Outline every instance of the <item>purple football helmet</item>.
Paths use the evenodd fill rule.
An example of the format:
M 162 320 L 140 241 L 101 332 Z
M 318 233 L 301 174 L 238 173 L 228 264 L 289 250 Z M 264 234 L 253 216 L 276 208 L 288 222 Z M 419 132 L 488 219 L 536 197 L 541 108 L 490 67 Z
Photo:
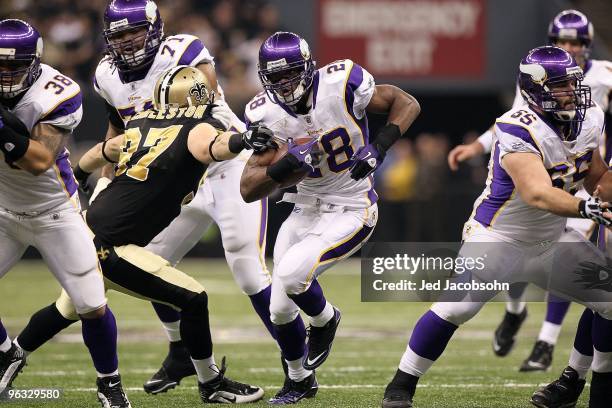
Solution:
M 38 31 L 28 23 L 24 21 L 16 19 L 5 19 L 0 22 L 0 97 L 4 99 L 12 98 L 30 88 L 41 73 L 40 60 L 43 50 L 43 41 Z
M 555 45 L 558 40 L 576 40 L 583 44 L 584 49 L 583 54 L 585 59 L 588 59 L 592 44 L 594 35 L 594 29 L 592 24 L 581 11 L 571 10 L 565 10 L 556 15 L 549 25 L 548 32 L 548 39 L 551 45 Z
M 581 123 L 585 117 L 586 109 L 591 106 L 591 91 L 589 86 L 582 85 L 583 72 L 570 53 L 558 47 L 550 46 L 543 46 L 531 50 L 525 58 L 520 62 L 518 83 L 522 95 L 529 104 L 544 112 L 549 113 L 553 120 L 560 122 L 575 124 Z
M 104 30 L 103 34 L 108 52 L 112 58 L 114 63 L 121 72 L 127 73 L 137 70 L 153 61 L 162 41 L 163 33 L 163 23 L 156 4 L 150 0 L 112 0 L 108 5 L 104 14 Z M 126 32 L 135 31 L 145 29 L 141 35 L 127 39 L 121 39 L 120 36 Z
M 295 105 L 307 92 L 312 84 L 315 71 L 315 65 L 307 42 L 296 34 L 289 32 L 276 32 L 265 41 L 260 48 L 258 70 L 261 83 L 273 102 L 288 105 Z

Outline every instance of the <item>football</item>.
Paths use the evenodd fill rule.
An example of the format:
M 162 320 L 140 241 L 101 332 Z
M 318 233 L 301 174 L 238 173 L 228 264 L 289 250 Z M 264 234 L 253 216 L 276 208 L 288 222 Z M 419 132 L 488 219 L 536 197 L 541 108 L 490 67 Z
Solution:
M 277 162 L 283 158 L 286 154 L 288 149 L 288 144 L 279 143 L 279 149 L 272 151 L 268 151 L 262 154 L 258 164 L 268 166 Z M 304 179 L 308 175 L 309 171 L 305 170 L 299 170 L 292 173 L 287 179 L 287 180 L 280 185 L 280 188 L 288 188 L 293 186 L 297 184 Z M 304 144 L 311 140 L 310 138 L 301 138 L 294 141 L 298 144 Z

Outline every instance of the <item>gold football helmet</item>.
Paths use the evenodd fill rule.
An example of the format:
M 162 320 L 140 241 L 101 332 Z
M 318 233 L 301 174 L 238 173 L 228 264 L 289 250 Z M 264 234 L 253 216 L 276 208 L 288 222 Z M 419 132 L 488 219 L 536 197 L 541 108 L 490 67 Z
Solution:
M 179 65 L 163 73 L 157 81 L 154 91 L 154 107 L 158 110 L 164 110 L 170 108 L 176 108 L 203 105 L 214 103 L 214 92 L 211 88 L 206 76 L 198 69 L 194 67 Z

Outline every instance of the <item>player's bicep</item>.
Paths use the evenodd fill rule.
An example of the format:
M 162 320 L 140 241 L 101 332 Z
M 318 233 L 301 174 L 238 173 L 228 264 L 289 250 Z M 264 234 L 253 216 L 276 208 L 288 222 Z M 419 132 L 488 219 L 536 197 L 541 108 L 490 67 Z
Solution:
M 501 159 L 502 165 L 512 180 L 519 194 L 527 203 L 531 197 L 540 192 L 541 190 L 552 186 L 552 182 L 550 177 L 543 164 L 541 157 L 535 153 L 525 152 L 515 152 L 505 154 Z
M 187 143 L 188 149 L 195 159 L 203 163 L 209 163 L 213 161 L 210 155 L 210 145 L 218 134 L 214 127 L 206 123 L 202 123 L 193 128 L 189 133 Z

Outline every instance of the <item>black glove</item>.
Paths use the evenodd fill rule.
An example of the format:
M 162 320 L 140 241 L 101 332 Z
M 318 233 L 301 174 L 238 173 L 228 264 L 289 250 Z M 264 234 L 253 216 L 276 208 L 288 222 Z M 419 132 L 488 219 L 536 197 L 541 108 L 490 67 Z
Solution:
M 269 149 L 277 149 L 278 145 L 273 140 L 274 135 L 273 131 L 268 128 L 264 125 L 255 122 L 250 124 L 248 130 L 240 135 L 243 149 L 252 150 L 258 153 L 263 152 Z
M 90 189 L 90 187 L 88 183 L 88 179 L 91 174 L 91 173 L 86 172 L 77 164 L 73 170 L 73 173 L 77 181 L 78 181 L 79 187 L 84 193 L 89 193 Z

